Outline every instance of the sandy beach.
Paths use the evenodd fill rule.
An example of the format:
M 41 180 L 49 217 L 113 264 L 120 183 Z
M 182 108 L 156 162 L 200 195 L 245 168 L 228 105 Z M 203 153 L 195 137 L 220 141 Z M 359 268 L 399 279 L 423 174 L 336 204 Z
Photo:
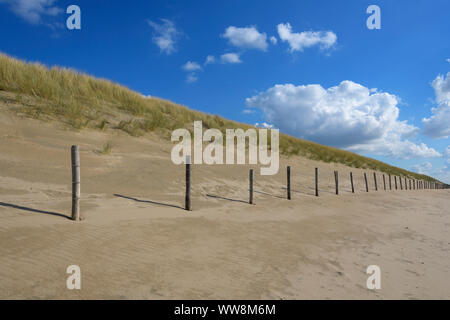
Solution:
M 184 167 L 172 164 L 170 157 L 171 144 L 150 133 L 141 138 L 133 138 L 122 132 L 85 130 L 79 132 L 65 129 L 62 124 L 19 118 L 4 112 L 0 118 L 0 266 L 0 299 L 450 299 L 450 190 L 383 190 L 382 173 L 377 173 L 379 192 L 374 191 L 372 171 L 319 162 L 297 157 L 281 158 L 280 171 L 276 176 L 255 176 L 255 206 L 248 205 L 248 166 L 193 166 L 192 212 L 183 211 L 184 191 Z M 80 145 L 81 155 L 82 222 L 70 221 L 71 191 L 70 145 Z M 82 290 L 68 290 L 66 286 L 68 265 L 80 265 L 82 277 Z M 381 268 L 381 290 L 368 290 L 366 268 L 375 264 Z M 286 200 L 286 165 L 292 166 L 292 201 Z M 320 168 L 320 197 L 314 197 L 314 167 Z M 340 196 L 334 194 L 334 170 L 340 171 Z M 104 155 L 99 152 L 107 141 L 112 143 L 111 155 Z M 356 194 L 350 193 L 349 172 L 355 175 Z M 366 193 L 362 177 L 365 171 L 370 179 L 370 192 Z

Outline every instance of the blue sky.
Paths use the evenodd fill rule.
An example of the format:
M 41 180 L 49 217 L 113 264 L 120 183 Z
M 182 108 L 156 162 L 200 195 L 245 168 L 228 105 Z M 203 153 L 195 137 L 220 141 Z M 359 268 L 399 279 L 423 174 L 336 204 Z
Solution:
M 165 98 L 192 108 L 250 124 L 265 123 L 279 128 L 284 132 L 307 139 L 348 149 L 408 169 L 432 175 L 450 183 L 450 59 L 450 3 L 446 0 L 422 1 L 232 1 L 126 1 L 0 0 L 0 51 L 22 59 L 69 67 L 118 82 L 144 94 Z M 81 30 L 67 30 L 66 25 L 66 8 L 73 3 L 81 8 Z M 366 25 L 368 5 L 378 5 L 381 11 L 381 30 L 369 30 Z

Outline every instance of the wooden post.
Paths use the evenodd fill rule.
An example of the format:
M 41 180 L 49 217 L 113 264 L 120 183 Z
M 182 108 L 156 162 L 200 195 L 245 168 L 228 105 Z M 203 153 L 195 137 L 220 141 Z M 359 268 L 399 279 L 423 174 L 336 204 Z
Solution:
M 386 185 L 385 174 L 383 174 L 383 179 L 384 191 L 386 191 Z
M 403 186 L 401 177 L 399 177 L 400 186 L 400 190 L 403 190 Z
M 335 179 L 336 195 L 339 195 L 339 191 L 338 176 L 338 171 L 334 171 Z
M 368 182 L 366 173 L 364 173 L 365 184 L 366 188 L 366 192 L 369 192 L 368 186 Z
M 254 184 L 254 170 L 252 169 L 250 169 L 249 178 L 249 204 L 254 204 L 253 198 Z
M 192 157 L 188 156 L 186 158 L 186 185 L 185 204 L 185 210 L 190 211 L 191 211 L 191 201 L 190 197 L 191 189 L 191 158 Z
M 374 177 L 375 190 L 378 191 L 377 180 L 376 173 L 375 172 L 373 173 Z
M 291 172 L 291 168 L 289 165 L 287 168 L 287 199 L 290 200 L 291 200 L 291 175 L 290 177 Z
M 352 193 L 355 193 L 354 187 L 353 176 L 352 172 L 350 172 L 350 177 L 351 185 Z
M 404 178 L 405 182 L 405 190 L 408 190 L 407 182 L 407 178 L 406 177 Z
M 412 190 L 412 186 L 411 179 L 409 179 L 409 190 Z
M 315 168 L 315 194 L 318 198 L 319 194 L 318 179 L 318 168 Z
M 80 213 L 80 195 L 81 191 L 80 184 L 80 164 L 79 147 L 75 145 L 71 147 L 71 153 L 72 175 L 72 220 L 77 221 L 81 220 Z
M 389 174 L 389 187 L 391 191 L 392 189 L 392 183 L 391 178 L 391 174 Z
M 394 176 L 395 184 L 395 190 L 399 189 L 398 188 L 397 181 L 397 176 Z

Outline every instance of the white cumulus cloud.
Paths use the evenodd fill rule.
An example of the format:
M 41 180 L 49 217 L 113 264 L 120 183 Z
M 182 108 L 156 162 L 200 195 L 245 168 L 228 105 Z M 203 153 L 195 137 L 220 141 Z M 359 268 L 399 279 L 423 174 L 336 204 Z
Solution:
M 277 28 L 280 39 L 284 42 L 288 42 L 291 52 L 298 51 L 302 51 L 306 48 L 311 47 L 317 45 L 323 49 L 327 49 L 333 46 L 337 41 L 337 37 L 335 33 L 331 31 L 306 31 L 298 33 L 292 32 L 292 26 L 288 23 L 284 24 L 278 24 Z
M 198 77 L 193 73 L 189 74 L 186 78 L 186 82 L 189 83 L 193 83 L 197 81 L 198 79 Z
M 42 23 L 43 16 L 55 16 L 64 11 L 55 5 L 56 0 L 0 0 L 0 4 L 1 3 L 7 4 L 14 13 L 28 22 L 32 24 L 38 24 Z
M 430 162 L 423 162 L 425 163 L 418 164 L 412 167 L 413 170 L 420 174 L 430 174 L 430 170 L 431 170 L 433 166 L 432 165 Z
M 265 122 L 261 123 L 255 123 L 255 127 L 261 128 L 270 129 L 274 128 L 274 126 Z
M 272 36 L 271 35 L 270 40 L 273 45 L 276 45 L 278 41 L 276 37 Z
M 202 69 L 200 65 L 196 62 L 188 61 L 181 67 L 186 71 L 195 71 L 200 70 Z
M 446 76 L 439 75 L 432 83 L 432 86 L 434 89 L 436 97 L 437 107 L 431 109 L 432 115 L 428 118 L 423 118 L 424 128 L 424 133 L 429 136 L 435 138 L 446 138 L 450 136 L 450 72 L 448 72 Z
M 447 146 L 447 147 L 445 151 L 444 156 L 449 159 L 450 162 L 450 146 Z
M 205 62 L 204 64 L 206 65 L 211 64 L 216 62 L 216 60 L 215 56 L 212 55 L 208 55 L 206 58 Z
M 153 21 L 149 20 L 147 21 L 149 25 L 153 28 L 154 32 L 152 39 L 155 44 L 159 47 L 161 52 L 168 54 L 170 54 L 176 51 L 176 42 L 181 34 L 181 32 L 177 30 L 174 23 L 170 20 L 166 19 L 161 19 L 161 23 L 157 23 Z
M 372 90 L 351 81 L 342 81 L 339 85 L 326 89 L 317 84 L 313 84 L 296 86 L 292 84 L 277 85 L 246 100 L 247 107 L 255 107 L 261 109 L 267 121 L 289 134 L 320 143 L 348 149 L 357 152 L 365 152 L 379 154 L 397 158 L 425 157 L 436 157 L 441 156 L 438 152 L 422 143 L 416 144 L 407 139 L 417 135 L 418 128 L 403 121 L 398 121 L 399 111 L 397 105 L 400 99 L 392 94 Z
M 231 44 L 237 47 L 244 48 L 252 49 L 267 50 L 267 35 L 264 33 L 260 33 L 254 26 L 248 27 L 239 27 L 229 26 L 225 31 L 225 32 L 222 36 L 228 39 Z
M 227 54 L 222 54 L 220 57 L 222 63 L 241 63 L 241 62 L 239 54 L 235 53 L 225 53 Z

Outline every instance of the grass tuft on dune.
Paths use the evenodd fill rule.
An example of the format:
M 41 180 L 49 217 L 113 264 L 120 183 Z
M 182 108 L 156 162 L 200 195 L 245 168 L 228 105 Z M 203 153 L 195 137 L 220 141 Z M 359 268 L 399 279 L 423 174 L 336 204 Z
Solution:
M 118 84 L 81 73 L 71 69 L 56 67 L 49 68 L 39 63 L 27 63 L 0 53 L 0 102 L 19 105 L 14 110 L 29 117 L 45 120 L 59 120 L 76 129 L 90 128 L 100 130 L 112 129 L 121 130 L 137 138 L 149 132 L 156 132 L 166 139 L 170 139 L 170 134 L 175 128 L 191 128 L 195 120 L 202 120 L 204 128 L 217 128 L 223 132 L 227 129 L 238 128 L 246 129 L 254 127 L 228 120 L 218 116 L 195 111 L 163 99 L 153 97 L 149 98 Z M 433 178 L 389 165 L 379 161 L 350 152 L 326 146 L 282 134 L 280 134 L 280 152 L 287 156 L 302 156 L 314 160 L 339 163 L 352 167 L 369 169 L 412 178 L 434 181 Z

